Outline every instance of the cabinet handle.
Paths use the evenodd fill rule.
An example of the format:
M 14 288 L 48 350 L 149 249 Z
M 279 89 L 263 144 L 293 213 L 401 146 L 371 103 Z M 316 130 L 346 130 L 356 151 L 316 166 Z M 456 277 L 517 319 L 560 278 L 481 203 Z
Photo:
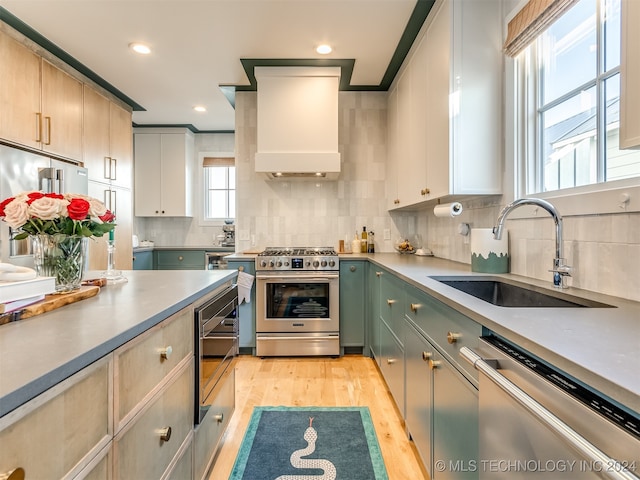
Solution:
M 117 159 L 115 158 L 110 158 L 111 162 L 110 175 L 110 180 L 117 180 Z
M 390 306 L 396 303 L 396 300 L 392 299 L 387 299 L 387 304 Z
M 351 272 L 355 272 L 356 270 L 356 268 L 353 264 L 351 267 L 350 265 L 350 270 Z
M 461 334 L 456 332 L 452 332 L 450 330 L 447 334 L 447 340 L 449 344 L 453 344 L 457 342 L 457 341 L 461 336 Z
M 380 271 L 379 271 L 375 272 L 375 273 L 377 277 L 381 277 L 382 276 L 382 272 Z
M 410 309 L 413 313 L 417 313 L 418 309 L 420 308 L 420 304 L 416 304 L 412 303 L 410 305 Z
M 0 473 L 0 480 L 24 480 L 25 476 L 25 474 L 24 469 L 23 469 L 19 467 L 11 471 L 3 473 Z
M 432 370 L 434 370 L 440 367 L 441 363 L 441 361 L 434 360 L 430 359 L 429 361 L 429 365 Z
M 431 352 L 423 351 L 422 353 L 422 357 L 423 361 L 427 361 L 431 359 L 433 355 L 433 353 Z
M 167 442 L 170 440 L 171 436 L 172 430 L 170 426 L 163 428 L 158 431 L 160 438 L 162 441 Z
M 111 161 L 110 157 L 106 156 L 104 157 L 103 158 L 103 178 L 108 179 L 110 179 L 111 173 Z
M 420 191 L 420 192 L 422 196 L 430 194 L 430 192 L 429 188 L 425 188 Z
M 50 145 L 51 143 L 51 117 L 47 116 L 45 116 L 45 122 L 47 133 L 47 141 L 43 143 L 46 145 Z
M 387 364 L 390 365 L 394 364 L 398 361 L 396 359 L 392 358 L 388 358 L 387 360 Z
M 160 355 L 161 359 L 166 360 L 168 360 L 172 353 L 172 346 L 168 346 L 160 350 Z
M 395 199 L 393 203 L 395 204 L 399 204 L 400 202 L 400 200 L 399 199 Z
M 213 418 L 216 422 L 221 423 L 223 421 L 224 417 L 223 413 L 219 413 L 214 415 Z
M 35 141 L 39 143 L 42 142 L 42 115 L 39 111 L 35 114 L 36 116 L 36 137 Z

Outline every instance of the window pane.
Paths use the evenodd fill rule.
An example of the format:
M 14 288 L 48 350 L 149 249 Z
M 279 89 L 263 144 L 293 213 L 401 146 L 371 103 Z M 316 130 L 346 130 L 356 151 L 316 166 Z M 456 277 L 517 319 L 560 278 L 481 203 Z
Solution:
M 543 190 L 547 191 L 587 184 L 597 182 L 597 128 L 595 88 L 591 88 L 545 112 L 541 116 L 543 128 L 542 136 L 543 180 Z
M 604 32 L 605 52 L 605 72 L 620 65 L 620 38 L 621 33 L 620 14 L 620 0 L 605 0 L 604 4 L 605 12 Z
M 582 0 L 558 20 L 544 33 L 540 37 L 541 56 L 543 73 L 542 96 L 542 104 L 546 104 L 580 86 L 596 77 L 597 69 L 597 59 L 596 0 Z
M 209 182 L 208 187 L 211 189 L 222 189 L 226 188 L 226 175 L 227 167 L 207 167 L 207 169 L 210 173 L 209 174 Z
M 230 167 L 228 168 L 229 172 L 229 188 L 234 189 L 236 185 L 235 171 L 235 167 Z
M 226 218 L 227 205 L 226 201 L 227 195 L 226 191 L 222 190 L 218 190 L 216 191 L 211 191 L 209 192 L 207 209 L 209 218 Z

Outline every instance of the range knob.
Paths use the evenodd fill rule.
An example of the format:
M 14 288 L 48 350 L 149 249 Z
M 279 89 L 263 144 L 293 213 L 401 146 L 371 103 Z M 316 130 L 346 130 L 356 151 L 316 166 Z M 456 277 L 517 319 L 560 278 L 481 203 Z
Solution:
M 263 259 L 260 263 L 261 267 L 263 267 L 263 268 L 267 266 L 267 262 L 264 260 Z
M 322 260 L 321 262 L 321 266 L 324 267 L 328 266 L 327 265 L 327 261 L 326 260 Z
M 319 264 L 320 263 L 316 260 L 314 260 L 313 263 L 314 268 L 318 268 Z
M 269 267 L 273 268 L 274 266 L 274 262 L 272 261 L 269 262 Z
M 285 261 L 284 264 L 287 268 L 289 265 L 290 265 L 288 261 Z
M 277 267 L 282 267 L 283 264 L 282 261 L 277 261 Z
M 330 260 L 329 262 L 329 266 L 332 267 L 336 266 L 335 265 L 335 261 L 334 260 Z

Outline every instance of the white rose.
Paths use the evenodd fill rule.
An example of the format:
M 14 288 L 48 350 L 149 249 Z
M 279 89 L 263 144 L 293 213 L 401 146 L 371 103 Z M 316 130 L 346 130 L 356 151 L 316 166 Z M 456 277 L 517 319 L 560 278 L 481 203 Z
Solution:
M 66 207 L 68 204 L 67 200 L 46 197 L 42 197 L 33 201 L 29 206 L 28 211 L 31 216 L 44 220 L 53 220 L 60 217 L 63 212 L 66 211 Z
M 28 207 L 26 202 L 15 199 L 5 206 L 5 216 L 4 221 L 10 226 L 15 229 L 19 228 L 25 224 L 29 218 Z

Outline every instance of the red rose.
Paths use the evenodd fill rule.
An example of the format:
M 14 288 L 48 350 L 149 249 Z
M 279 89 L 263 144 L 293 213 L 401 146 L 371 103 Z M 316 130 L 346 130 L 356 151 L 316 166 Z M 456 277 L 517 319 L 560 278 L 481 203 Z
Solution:
M 0 217 L 4 217 L 6 215 L 4 210 L 6 206 L 7 205 L 16 198 L 14 197 L 10 197 L 1 202 L 0 203 Z
M 115 220 L 115 215 L 109 210 L 107 210 L 104 215 L 100 216 L 99 217 L 99 218 L 102 222 L 107 223 L 111 222 Z
M 60 194 L 56 193 L 47 193 L 43 196 L 50 198 L 59 199 L 64 199 L 64 196 Z
M 72 220 L 83 220 L 87 217 L 90 207 L 90 203 L 86 200 L 79 198 L 72 199 L 67 207 L 68 215 Z
M 34 201 L 45 196 L 45 194 L 41 192 L 39 192 L 35 191 L 37 192 L 32 192 L 27 195 L 28 197 L 27 204 L 29 205 Z

